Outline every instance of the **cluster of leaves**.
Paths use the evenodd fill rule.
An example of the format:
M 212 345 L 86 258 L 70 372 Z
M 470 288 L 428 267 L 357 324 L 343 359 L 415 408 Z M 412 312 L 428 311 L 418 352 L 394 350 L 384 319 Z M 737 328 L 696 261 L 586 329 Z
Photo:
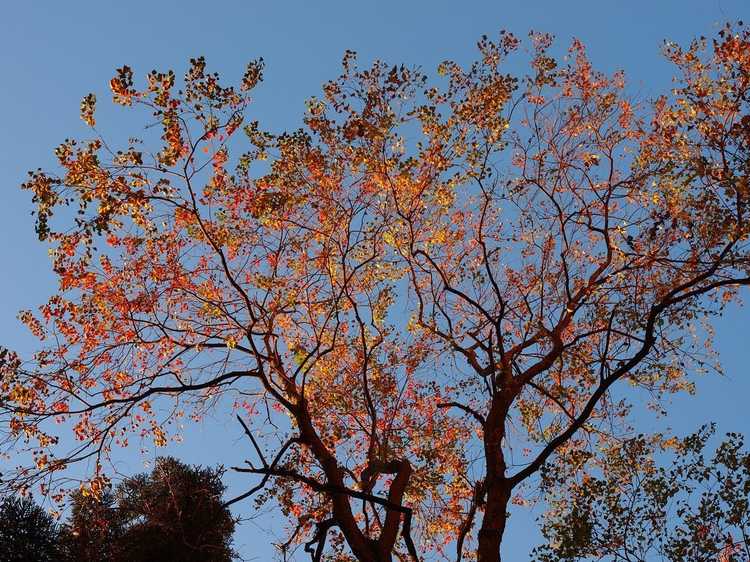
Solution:
M 130 477 L 119 484 L 114 491 L 105 491 L 98 496 L 77 492 L 73 494 L 69 520 L 59 526 L 52 516 L 28 497 L 8 496 L 0 505 L 0 561 L 5 562 L 149 562 L 157 560 L 165 562 L 227 562 L 238 559 L 230 546 L 235 522 L 221 498 L 224 488 L 220 478 L 221 471 L 185 465 L 172 458 L 157 458 L 153 472 Z
M 548 544 L 535 550 L 536 559 L 541 562 L 574 562 L 580 560 L 602 560 L 644 562 L 657 559 L 673 562 L 747 562 L 750 558 L 750 452 L 744 449 L 742 436 L 730 433 L 709 459 L 706 444 L 714 432 L 713 427 L 704 426 L 700 431 L 681 440 L 671 439 L 668 444 L 675 454 L 664 455 L 653 439 L 640 436 L 610 448 L 599 458 L 594 458 L 590 453 L 579 451 L 547 467 L 542 474 L 542 487 L 551 506 L 550 512 L 546 514 L 542 531 Z M 582 477 L 570 468 L 588 463 L 593 468 Z M 656 456 L 672 462 L 666 467 L 655 461 Z
M 96 468 L 88 487 L 96 495 L 107 487 L 106 462 L 134 437 L 160 447 L 179 436 L 179 427 L 214 410 L 241 416 L 253 457 L 239 469 L 258 480 L 238 501 L 260 492 L 257 501 L 275 500 L 291 521 L 284 554 L 301 545 L 318 561 L 328 551 L 370 562 L 455 550 L 459 561 L 469 549 L 481 562 L 498 561 L 509 501 L 553 455 L 572 449 L 604 447 L 626 429 L 629 404 L 615 395 L 616 382 L 627 381 L 655 396 L 691 389 L 690 370 L 713 368 L 710 342 L 695 325 L 721 312 L 750 281 L 748 164 L 750 160 L 750 33 L 741 25 L 724 29 L 710 47 L 706 41 L 666 49 L 679 74 L 679 88 L 650 105 L 629 97 L 622 72 L 609 76 L 594 70 L 581 43 L 574 41 L 563 64 L 553 56 L 551 35 L 532 32 L 527 45 L 508 32 L 478 41 L 479 60 L 466 68 L 447 60 L 437 69 L 443 80 L 434 87 L 422 71 L 378 62 L 362 70 L 350 51 L 344 57 L 342 74 L 308 102 L 302 129 L 275 135 L 244 119 L 250 92 L 262 78 L 262 60 L 249 64 L 240 88 L 226 87 L 201 58 L 192 60 L 179 90 L 174 72 L 151 72 L 139 88 L 129 67 L 119 68 L 110 85 L 116 104 L 147 110 L 161 127 L 161 138 L 152 142 L 130 139 L 119 151 L 94 130 L 94 140 L 64 142 L 57 150 L 58 170 L 33 172 L 25 185 L 37 204 L 37 233 L 49 243 L 60 289 L 37 313 L 23 312 L 21 318 L 47 345 L 28 363 L 6 353 L 0 357 L 0 420 L 13 454 L 27 457 L 8 481 L 63 497 L 60 480 L 69 464 L 89 459 Z M 503 70 L 509 57 L 526 57 L 528 74 L 516 76 Z M 84 123 L 95 125 L 95 97 L 87 96 L 80 107 Z M 59 433 L 72 427 L 76 447 L 65 449 Z M 78 209 L 72 224 L 61 211 L 66 205 Z

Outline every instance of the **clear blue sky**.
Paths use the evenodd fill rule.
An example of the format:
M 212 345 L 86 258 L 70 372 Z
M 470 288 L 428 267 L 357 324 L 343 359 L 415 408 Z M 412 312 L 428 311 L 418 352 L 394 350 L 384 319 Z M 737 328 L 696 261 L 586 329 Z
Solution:
M 66 137 L 86 134 L 77 112 L 81 97 L 91 91 L 98 93 L 102 109 L 108 97 L 106 86 L 116 66 L 128 63 L 140 77 L 153 68 L 183 71 L 188 58 L 204 54 L 210 66 L 232 80 L 240 78 L 247 60 L 263 55 L 267 63 L 266 79 L 256 95 L 257 103 L 251 117 L 276 130 L 299 125 L 304 99 L 319 92 L 322 83 L 336 75 L 344 49 L 358 50 L 363 61 L 380 58 L 393 63 L 418 64 L 430 72 L 446 57 L 465 62 L 473 58 L 475 41 L 483 34 L 494 35 L 502 27 L 523 36 L 530 29 L 555 33 L 562 48 L 575 36 L 585 42 L 595 66 L 606 71 L 625 69 L 632 88 L 645 98 L 670 87 L 671 70 L 658 52 L 664 38 L 684 43 L 696 35 L 712 35 L 723 20 L 750 19 L 750 0 L 598 0 L 390 1 L 309 1 L 225 2 L 163 1 L 97 2 L 72 0 L 67 2 L 4 2 L 0 26 L 0 183 L 0 344 L 26 352 L 34 345 L 15 318 L 19 309 L 37 307 L 54 289 L 46 249 L 35 240 L 29 194 L 18 190 L 27 170 L 52 164 L 51 149 Z M 701 378 L 697 397 L 676 399 L 668 424 L 686 432 L 711 419 L 722 429 L 750 433 L 747 399 L 750 383 L 746 366 L 750 360 L 747 332 L 750 315 L 747 309 L 735 308 L 718 324 L 716 340 L 728 376 Z M 185 444 L 171 452 L 185 459 L 206 464 L 238 462 L 237 454 L 227 455 L 228 447 L 241 443 L 234 422 L 210 421 L 189 434 Z M 236 541 L 245 555 L 270 561 L 269 538 L 261 529 L 266 519 L 260 518 L 239 528 Z M 512 518 L 506 560 L 523 560 L 536 536 L 529 514 L 518 514 Z M 134 458 L 122 468 L 127 472 L 142 469 L 141 459 Z

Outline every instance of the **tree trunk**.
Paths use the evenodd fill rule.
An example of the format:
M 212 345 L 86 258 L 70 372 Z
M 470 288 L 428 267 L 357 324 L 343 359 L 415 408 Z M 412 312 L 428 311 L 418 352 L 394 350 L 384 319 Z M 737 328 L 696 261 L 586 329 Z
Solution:
M 335 489 L 330 495 L 333 519 L 343 535 L 347 544 L 359 562 L 392 562 L 393 558 L 392 550 L 400 529 L 401 513 L 389 508 L 386 518 L 383 540 L 379 541 L 370 538 L 363 533 L 358 524 L 351 507 L 351 498 L 347 493 L 334 491 L 345 489 L 344 473 L 333 454 L 327 448 L 316 432 L 305 400 L 301 398 L 294 412 L 300 432 L 300 440 L 309 448 L 321 465 L 326 476 L 327 482 Z M 395 504 L 400 505 L 412 471 L 409 461 L 402 460 L 379 465 L 378 473 L 397 474 L 389 491 L 389 500 Z
M 490 410 L 485 422 L 483 439 L 486 464 L 486 475 L 485 479 L 486 501 L 482 525 L 478 534 L 478 562 L 500 562 L 500 548 L 506 524 L 508 503 L 511 495 L 512 487 L 505 474 L 506 468 L 502 446 L 505 430 L 505 422 L 511 398 L 497 395 L 493 399 Z
M 478 534 L 478 562 L 501 562 L 500 548 L 507 520 L 507 508 L 510 497 L 510 490 L 506 480 L 500 479 L 493 484 L 487 486 L 487 501 L 481 527 Z

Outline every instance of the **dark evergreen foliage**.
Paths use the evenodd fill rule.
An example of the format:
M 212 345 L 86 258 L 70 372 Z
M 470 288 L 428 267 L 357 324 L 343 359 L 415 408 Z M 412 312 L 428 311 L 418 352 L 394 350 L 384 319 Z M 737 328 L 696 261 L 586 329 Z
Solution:
M 149 474 L 139 474 L 124 480 L 113 491 L 98 499 L 80 494 L 74 494 L 70 521 L 64 528 L 62 541 L 67 562 L 98 562 L 104 560 L 116 562 L 228 562 L 236 558 L 230 544 L 236 522 L 222 502 L 223 485 L 220 470 L 186 465 L 171 457 L 157 458 L 154 470 Z
M 58 541 L 58 527 L 53 517 L 28 497 L 9 496 L 0 501 L 0 562 L 58 562 L 59 558 Z

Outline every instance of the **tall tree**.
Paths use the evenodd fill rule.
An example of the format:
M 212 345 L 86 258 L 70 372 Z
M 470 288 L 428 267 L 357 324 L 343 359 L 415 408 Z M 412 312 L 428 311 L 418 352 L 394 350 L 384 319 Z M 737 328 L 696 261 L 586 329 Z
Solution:
M 221 471 L 214 469 L 188 466 L 170 457 L 158 458 L 152 472 L 125 479 L 117 488 L 118 507 L 120 514 L 126 521 L 126 530 L 122 538 L 124 560 L 146 562 L 152 560 L 168 562 L 229 562 L 234 559 L 231 543 L 235 522 L 228 508 L 223 504 L 222 497 L 225 488 L 221 480 Z
M 455 547 L 457 560 L 471 547 L 481 562 L 498 561 L 510 500 L 551 457 L 569 447 L 601 446 L 622 427 L 629 405 L 614 383 L 625 380 L 656 395 L 691 388 L 687 373 L 709 360 L 694 324 L 721 312 L 740 287 L 750 284 L 746 211 L 750 141 L 750 34 L 740 26 L 723 30 L 709 49 L 704 41 L 666 50 L 681 76 L 677 92 L 650 105 L 629 99 L 622 74 L 607 76 L 593 69 L 580 42 L 573 43 L 565 66 L 550 56 L 551 36 L 531 33 L 529 50 L 510 33 L 479 41 L 480 60 L 466 69 L 448 61 L 437 69 L 446 81 L 434 87 L 420 71 L 377 63 L 362 71 L 347 51 L 342 75 L 325 86 L 323 99 L 310 99 L 303 129 L 275 136 L 243 118 L 251 90 L 261 78 L 262 62 L 249 65 L 239 90 L 223 86 L 201 59 L 193 60 L 179 91 L 173 73 L 150 72 L 144 89 L 135 89 L 131 68 L 121 67 L 110 85 L 117 104 L 149 108 L 162 129 L 162 142 L 132 140 L 120 149 L 97 133 L 87 142 L 66 141 L 56 151 L 62 172 L 33 171 L 25 187 L 35 194 L 39 238 L 50 241 L 61 291 L 36 316 L 26 311 L 21 318 L 50 345 L 29 365 L 5 355 L 3 413 L 11 439 L 29 440 L 36 470 L 19 472 L 17 482 L 52 481 L 73 461 L 95 458 L 94 490 L 106 483 L 105 459 L 133 433 L 164 446 L 176 421 L 214 409 L 240 412 L 254 457 L 242 470 L 260 479 L 239 501 L 265 487 L 293 522 L 285 549 L 301 543 L 319 561 L 327 546 L 366 562 L 418 557 Z M 70 422 L 81 445 L 71 452 L 59 449 L 54 420 Z M 507 57 L 528 55 L 531 72 L 518 78 L 502 70 Z M 230 153 L 240 148 L 237 131 L 243 129 L 251 145 L 229 172 Z M 94 128 L 94 95 L 81 102 L 81 117 Z M 55 215 L 65 204 L 79 207 L 76 219 Z
M 62 542 L 67 560 L 79 562 L 107 560 L 113 562 L 147 562 L 151 561 L 176 562 L 229 562 L 235 558 L 231 545 L 235 522 L 229 510 L 222 502 L 224 487 L 221 481 L 222 471 L 186 465 L 170 457 L 158 457 L 152 473 L 136 475 L 125 479 L 114 490 L 100 495 L 75 493 L 70 521 L 64 528 Z
M 59 558 L 58 539 L 58 527 L 53 517 L 29 497 L 21 497 L 13 495 L 5 497 L 0 503 L 0 562 L 58 562 Z

